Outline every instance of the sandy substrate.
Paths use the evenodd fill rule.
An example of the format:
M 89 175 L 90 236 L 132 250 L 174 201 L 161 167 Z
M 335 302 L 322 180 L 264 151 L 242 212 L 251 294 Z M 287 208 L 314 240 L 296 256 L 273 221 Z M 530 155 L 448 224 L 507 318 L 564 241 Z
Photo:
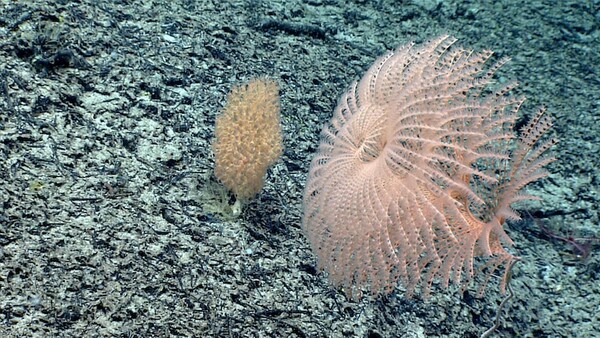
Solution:
M 403 298 L 401 290 L 385 298 L 350 301 L 315 270 L 315 259 L 301 230 L 301 198 L 309 162 L 322 124 L 328 120 L 339 96 L 383 52 L 409 41 L 419 42 L 446 32 L 458 37 L 461 45 L 490 50 L 513 59 L 499 74 L 499 80 L 517 79 L 521 84 L 516 93 L 529 97 L 522 111 L 526 116 L 544 103 L 556 120 L 555 134 L 561 141 L 555 151 L 558 161 L 551 166 L 552 177 L 529 189 L 546 200 L 522 207 L 549 228 L 565 236 L 600 237 L 600 32 L 600 2 L 574 0 L 546 6 L 542 2 L 486 1 L 481 6 L 453 1 L 226 1 L 91 1 L 3 1 L 0 7 L 0 337 L 477 337 L 491 325 L 501 298 L 494 284 L 483 299 L 438 289 L 429 300 Z M 548 237 L 530 219 L 508 226 L 517 253 L 524 259 L 516 266 L 512 284 L 516 295 L 508 304 L 497 337 L 594 337 L 600 333 L 600 250 L 594 249 L 585 261 L 577 259 L 568 243 Z M 214 161 L 210 145 L 215 120 L 231 87 L 257 76 L 267 76 L 280 83 L 285 152 L 280 162 L 269 172 L 265 189 L 237 220 L 226 217 L 229 201 L 212 174 Z

